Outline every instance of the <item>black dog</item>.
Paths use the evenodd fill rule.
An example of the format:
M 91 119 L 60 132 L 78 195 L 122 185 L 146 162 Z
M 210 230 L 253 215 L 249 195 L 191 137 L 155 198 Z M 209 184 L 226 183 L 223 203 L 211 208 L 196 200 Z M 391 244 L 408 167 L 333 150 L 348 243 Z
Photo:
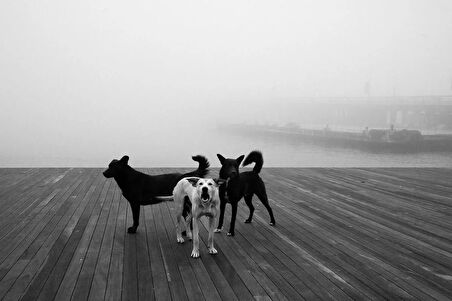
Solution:
M 179 180 L 185 177 L 204 177 L 209 171 L 208 169 L 210 165 L 207 159 L 203 156 L 198 155 L 191 158 L 199 164 L 198 169 L 194 171 L 185 174 L 177 173 L 166 174 L 151 176 L 138 171 L 128 165 L 129 156 L 124 156 L 119 160 L 113 159 L 103 174 L 107 178 L 114 178 L 121 190 L 123 195 L 128 201 L 131 207 L 133 218 L 133 225 L 128 228 L 128 233 L 135 233 L 139 223 L 140 205 L 148 205 L 162 202 L 165 199 L 157 198 L 163 196 L 172 196 L 173 190 Z
M 266 208 L 270 216 L 270 225 L 275 225 L 275 221 L 272 210 L 269 204 L 264 182 L 259 175 L 263 165 L 263 157 L 261 152 L 257 151 L 252 151 L 243 162 L 243 167 L 251 163 L 255 163 L 253 170 L 247 172 L 239 173 L 239 167 L 244 157 L 244 154 L 236 159 L 227 159 L 218 153 L 217 156 L 222 166 L 220 170 L 220 179 L 225 179 L 226 183 L 222 184 L 219 191 L 220 197 L 220 214 L 218 226 L 215 232 L 221 232 L 222 228 L 226 203 L 230 202 L 232 209 L 232 213 L 229 231 L 226 235 L 233 236 L 234 234 L 235 222 L 238 203 L 243 196 L 250 211 L 249 216 L 245 223 L 251 223 L 254 211 L 254 207 L 252 203 L 252 198 L 255 193 Z

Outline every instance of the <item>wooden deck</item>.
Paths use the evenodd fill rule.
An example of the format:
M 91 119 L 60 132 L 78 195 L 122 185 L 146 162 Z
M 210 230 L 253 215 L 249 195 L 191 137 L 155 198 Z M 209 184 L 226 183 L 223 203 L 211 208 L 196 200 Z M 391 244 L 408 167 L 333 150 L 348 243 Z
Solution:
M 325 299 L 336 300 L 397 299 L 452 300 L 452 169 L 292 169 L 264 169 L 262 175 L 266 183 L 277 223 L 276 227 L 269 226 L 267 213 L 255 199 L 256 215 L 252 224 L 242 223 L 248 212 L 244 202 L 240 203 L 235 238 L 228 237 L 224 234 L 214 235 L 219 255 L 207 255 L 205 223 L 201 231 L 201 259 L 190 259 L 191 243 L 176 244 L 173 202 L 144 207 L 137 235 L 126 234 L 126 227 L 131 224 L 131 212 L 114 181 L 105 179 L 101 174 L 102 169 L 0 169 L 0 299 L 9 300 L 186 300 L 303 300 Z M 152 174 L 168 171 L 163 169 L 142 169 Z M 228 226 L 230 209 L 228 205 L 226 219 Z

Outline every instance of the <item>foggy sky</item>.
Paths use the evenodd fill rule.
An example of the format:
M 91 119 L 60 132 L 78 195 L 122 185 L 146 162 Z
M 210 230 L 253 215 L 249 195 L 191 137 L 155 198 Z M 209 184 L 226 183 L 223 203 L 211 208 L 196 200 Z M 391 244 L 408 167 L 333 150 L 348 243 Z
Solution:
M 179 139 L 181 131 L 192 133 L 194 128 L 211 126 L 224 119 L 246 117 L 247 106 L 283 97 L 324 96 L 363 96 L 365 83 L 370 82 L 372 95 L 442 95 L 452 93 L 452 2 L 448 0 L 320 1 L 96 1 L 0 1 L 0 138 L 2 142 L 0 165 L 6 165 L 15 158 L 65 157 L 68 152 L 81 153 L 90 147 L 98 150 L 98 159 L 126 151 L 125 146 L 150 137 L 159 137 L 162 144 Z M 228 104 L 232 99 L 236 107 L 229 111 Z M 224 112 L 233 112 L 235 116 L 225 118 Z M 245 112 L 241 115 L 237 103 Z

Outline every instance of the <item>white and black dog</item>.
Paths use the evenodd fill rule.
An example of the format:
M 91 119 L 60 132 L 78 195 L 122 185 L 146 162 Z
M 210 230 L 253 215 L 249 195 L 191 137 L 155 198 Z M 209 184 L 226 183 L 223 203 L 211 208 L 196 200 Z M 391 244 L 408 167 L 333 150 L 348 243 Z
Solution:
M 199 227 L 198 223 L 201 216 L 207 216 L 209 220 L 208 252 L 213 255 L 218 253 L 214 246 L 213 238 L 217 217 L 219 213 L 220 199 L 219 200 L 218 188 L 222 181 L 214 179 L 193 177 L 188 177 L 180 180 L 176 185 L 173 191 L 173 197 L 177 207 L 176 226 L 177 243 L 184 243 L 182 235 L 181 223 L 183 223 L 187 232 L 187 238 L 193 238 L 193 249 L 190 257 L 197 258 L 200 256 L 199 251 Z M 191 202 L 191 212 L 185 220 L 183 218 L 183 212 L 187 202 Z M 192 219 L 193 223 L 193 235 L 191 232 L 189 224 Z

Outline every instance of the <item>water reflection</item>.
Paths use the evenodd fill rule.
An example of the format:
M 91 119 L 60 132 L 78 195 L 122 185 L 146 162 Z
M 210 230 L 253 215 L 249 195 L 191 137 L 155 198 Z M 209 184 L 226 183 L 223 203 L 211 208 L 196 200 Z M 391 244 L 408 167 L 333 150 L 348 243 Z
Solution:
M 148 132 L 143 132 L 140 136 L 133 139 L 124 138 L 112 141 L 101 137 L 90 147 L 81 147 L 74 144 L 69 151 L 62 152 L 55 148 L 50 151 L 40 153 L 36 151 L 22 154 L 18 153 L 0 156 L 0 165 L 4 167 L 104 167 L 112 158 L 116 158 L 128 153 L 130 157 L 130 165 L 137 167 L 191 167 L 197 165 L 191 159 L 191 155 L 202 154 L 208 157 L 211 162 L 212 166 L 220 166 L 215 154 L 219 153 L 232 158 L 247 153 L 256 148 L 263 152 L 265 162 L 263 167 L 447 167 L 452 168 L 452 153 L 424 153 L 406 154 L 372 153 L 354 149 L 335 147 L 328 147 L 307 143 L 297 139 L 276 139 L 272 137 L 230 134 L 213 128 L 182 128 L 169 135 L 165 133 L 160 133 L 158 129 Z

